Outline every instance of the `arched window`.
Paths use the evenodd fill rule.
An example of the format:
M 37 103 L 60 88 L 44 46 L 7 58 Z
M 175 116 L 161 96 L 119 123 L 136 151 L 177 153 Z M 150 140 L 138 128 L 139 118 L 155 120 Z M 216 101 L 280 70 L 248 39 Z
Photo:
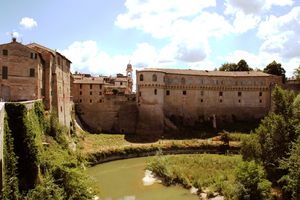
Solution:
M 156 82 L 157 80 L 157 75 L 155 74 L 153 74 L 152 79 L 152 81 Z
M 157 89 L 154 89 L 154 94 L 157 95 Z
M 141 74 L 140 77 L 140 81 L 143 81 L 144 77 L 143 79 L 143 74 Z

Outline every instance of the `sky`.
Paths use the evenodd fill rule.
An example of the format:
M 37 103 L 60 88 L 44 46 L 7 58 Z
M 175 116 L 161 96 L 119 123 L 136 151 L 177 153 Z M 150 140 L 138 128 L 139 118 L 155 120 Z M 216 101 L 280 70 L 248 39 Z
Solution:
M 282 64 L 289 77 L 293 75 L 294 70 L 299 66 L 300 60 L 300 0 L 194 0 L 53 0 L 49 1 L 33 0 L 0 0 L 0 43 L 7 43 L 11 41 L 12 34 L 20 42 L 24 44 L 35 42 L 58 51 L 62 53 L 72 61 L 71 72 L 90 73 L 94 75 L 113 75 L 117 73 L 125 73 L 126 65 L 130 62 L 136 70 L 147 67 L 164 68 L 174 68 L 208 70 L 213 70 L 220 67 L 223 63 L 234 62 L 244 59 L 250 67 L 262 69 L 274 60 Z

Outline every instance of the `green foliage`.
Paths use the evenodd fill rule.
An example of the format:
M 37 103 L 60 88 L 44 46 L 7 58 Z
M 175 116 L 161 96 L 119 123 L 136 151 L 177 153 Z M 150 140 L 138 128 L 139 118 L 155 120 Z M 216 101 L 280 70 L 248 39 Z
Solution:
M 87 181 L 87 177 L 83 173 L 81 167 L 83 160 L 81 155 L 71 151 L 67 147 L 68 145 L 67 140 L 68 130 L 64 129 L 58 122 L 57 118 L 53 117 L 49 121 L 45 118 L 42 104 L 38 103 L 34 105 L 33 109 L 29 110 L 22 104 L 17 103 L 13 104 L 6 104 L 6 109 L 8 118 L 5 129 L 5 149 L 4 153 L 5 165 L 4 167 L 6 179 L 4 181 L 3 199 L 65 199 L 92 199 L 94 194 L 92 191 L 92 185 Z M 43 146 L 43 140 L 46 140 L 45 146 Z M 22 193 L 22 197 L 19 193 L 19 189 Z
M 222 65 L 219 69 L 219 71 L 236 71 L 237 68 L 237 64 L 233 63 L 226 63 L 222 64 Z
M 285 192 L 285 193 L 289 194 L 292 200 L 296 200 L 300 199 L 300 136 L 297 141 L 294 143 L 288 158 L 282 160 L 280 164 L 281 168 L 288 171 L 287 175 L 283 176 L 280 181 L 285 183 L 283 188 Z
M 119 93 L 119 90 L 115 88 L 113 89 L 112 90 L 113 94 L 115 95 Z
M 221 71 L 252 71 L 253 69 L 249 67 L 246 61 L 242 59 L 243 60 L 240 60 L 237 64 L 233 63 L 225 63 L 218 69 Z
M 63 189 L 56 184 L 55 184 L 53 179 L 51 177 L 47 176 L 46 177 L 41 184 L 37 185 L 34 189 L 30 190 L 24 197 L 24 200 L 31 200 L 35 199 L 37 200 L 41 199 L 46 200 L 63 200 L 66 195 Z
M 293 104 L 294 100 L 294 93 L 289 91 L 284 90 L 276 86 L 272 94 L 273 106 L 273 112 L 271 113 L 262 120 L 259 127 L 255 131 L 254 137 L 242 143 L 241 151 L 244 160 L 255 160 L 262 163 L 265 168 L 270 179 L 275 182 L 281 178 L 286 172 L 282 169 L 279 168 L 279 163 L 281 159 L 287 158 L 289 153 L 292 142 L 297 139 L 297 134 L 295 130 L 297 121 L 295 117 L 295 113 Z
M 247 138 L 242 140 L 241 151 L 241 155 L 242 153 L 243 160 L 249 161 L 254 160 L 259 161 L 261 157 L 262 152 L 261 151 L 261 146 L 259 142 L 259 139 L 257 134 L 251 134 L 251 137 L 247 137 Z
M 295 71 L 294 73 L 297 80 L 300 80 L 300 65 Z
M 271 187 L 271 182 L 270 182 L 266 179 L 266 175 L 264 171 L 263 167 L 257 164 L 253 161 L 249 162 L 241 162 L 238 166 L 236 172 L 236 180 L 238 191 L 237 195 L 239 200 L 255 200 L 259 199 L 262 200 L 271 199 L 270 191 Z
M 274 113 L 280 115 L 282 115 L 285 119 L 286 120 L 292 119 L 293 117 L 293 104 L 295 97 L 295 95 L 293 91 L 283 90 L 283 89 L 279 87 L 275 87 L 272 93 L 272 102 L 274 106 Z
M 19 188 L 21 191 L 30 189 L 34 187 L 38 177 L 38 165 L 40 161 L 41 141 L 41 136 L 42 132 L 40 128 L 39 121 L 37 117 L 33 111 L 28 111 L 25 105 L 17 103 L 10 103 L 5 105 L 6 110 L 8 118 L 8 124 L 11 131 L 12 136 L 14 139 L 14 154 L 18 157 L 17 162 L 17 167 L 19 183 Z
M 68 131 L 68 129 L 60 124 L 58 120 L 57 116 L 55 112 L 52 112 L 50 118 L 50 120 L 47 131 L 46 131 L 49 136 L 53 137 L 56 141 L 57 142 L 65 147 L 69 146 L 68 145 L 68 143 L 67 138 L 65 133 L 69 132 Z
M 300 94 L 298 94 L 294 100 L 293 105 L 292 103 L 293 107 L 293 113 L 294 117 L 297 121 L 297 123 L 300 123 Z
M 3 178 L 4 176 L 3 184 L 2 199 L 7 199 L 16 200 L 20 198 L 20 195 L 18 185 L 19 185 L 17 175 L 17 158 L 14 152 L 14 143 L 12 135 L 8 125 L 7 118 L 8 117 L 5 117 L 4 122 L 4 134 L 3 155 L 3 164 L 4 162 L 3 169 L 3 173 L 4 171 Z
M 285 72 L 284 68 L 282 68 L 280 63 L 277 63 L 275 60 L 269 64 L 265 67 L 263 71 L 266 73 L 275 75 L 282 76 L 284 82 L 285 78 Z
M 193 186 L 201 190 L 205 188 L 209 188 L 211 192 L 218 192 L 222 194 L 228 194 L 229 196 L 233 194 L 233 185 L 235 180 L 234 171 L 235 166 L 241 161 L 240 156 L 229 156 L 206 154 L 199 154 L 197 155 L 183 155 L 161 156 L 161 155 L 153 157 L 147 164 L 147 168 L 152 171 L 156 174 L 164 179 L 164 183 L 168 185 L 173 184 L 179 183 L 188 188 Z

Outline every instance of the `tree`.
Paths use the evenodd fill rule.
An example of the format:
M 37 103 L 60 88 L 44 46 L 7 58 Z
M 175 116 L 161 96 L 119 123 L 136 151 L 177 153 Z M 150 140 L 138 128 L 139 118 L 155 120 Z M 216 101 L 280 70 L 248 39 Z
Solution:
M 222 64 L 222 65 L 219 69 L 219 71 L 236 71 L 237 68 L 237 64 L 233 63 L 226 63 Z
M 276 75 L 278 76 L 282 76 L 282 79 L 284 82 L 285 78 L 285 72 L 284 68 L 282 68 L 280 63 L 277 63 L 275 60 L 269 64 L 264 68 L 264 72 L 270 74 Z
M 242 59 L 242 60 L 239 61 L 237 65 L 237 70 L 235 71 L 252 71 L 253 69 L 249 67 L 246 61 Z
M 300 65 L 295 71 L 294 73 L 297 80 L 300 80 Z
M 290 153 L 290 157 L 282 160 L 281 165 L 280 165 L 282 169 L 287 170 L 288 170 L 288 174 L 282 177 L 280 181 L 285 182 L 285 186 L 283 188 L 286 194 L 287 198 L 287 199 L 298 200 L 300 199 L 300 136 L 297 141 L 293 145 L 293 147 Z
M 242 59 L 242 60 L 239 61 L 238 64 L 232 63 L 226 63 L 222 64 L 222 65 L 219 69 L 219 71 L 252 71 L 253 69 L 249 67 L 246 61 Z
M 248 161 L 244 162 L 241 162 L 238 166 L 236 170 L 236 179 L 238 190 L 237 195 L 239 200 L 258 200 L 256 199 L 265 200 L 270 199 L 271 194 L 270 192 L 271 186 L 271 182 L 270 182 L 266 179 L 266 175 L 264 170 L 263 167 L 253 161 L 247 162 Z

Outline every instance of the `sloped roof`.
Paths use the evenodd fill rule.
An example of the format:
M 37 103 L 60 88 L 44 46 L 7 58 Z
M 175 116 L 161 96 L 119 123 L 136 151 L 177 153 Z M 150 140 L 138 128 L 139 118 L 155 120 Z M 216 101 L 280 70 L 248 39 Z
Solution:
M 30 48 L 37 47 L 45 50 L 46 51 L 50 52 L 51 53 L 55 56 L 57 54 L 61 56 L 67 60 L 71 63 L 72 63 L 69 59 L 57 51 L 55 51 L 49 48 L 44 46 L 37 43 L 32 43 L 25 45 Z
M 193 75 L 210 76 L 221 76 L 240 77 L 262 77 L 275 76 L 273 75 L 258 71 L 212 71 L 202 70 L 182 69 L 174 69 L 154 68 L 146 68 L 138 71 L 139 72 L 161 72 L 169 74 L 189 75 Z

